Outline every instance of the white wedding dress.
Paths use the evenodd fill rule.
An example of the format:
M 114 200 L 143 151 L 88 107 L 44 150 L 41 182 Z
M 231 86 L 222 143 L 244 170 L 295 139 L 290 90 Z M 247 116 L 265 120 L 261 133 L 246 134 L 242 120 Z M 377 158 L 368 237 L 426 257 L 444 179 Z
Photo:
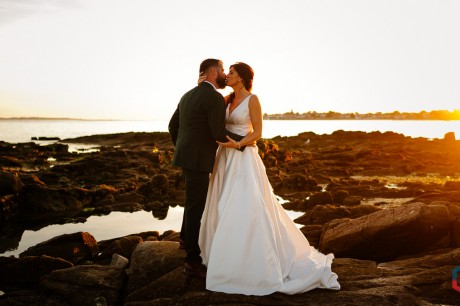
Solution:
M 205 209 L 201 221 L 199 241 L 203 262 L 207 267 L 206 288 L 213 291 L 251 295 L 267 295 L 277 291 L 289 294 L 301 293 L 316 288 L 340 289 L 336 274 L 331 271 L 332 254 L 325 255 L 314 249 L 289 217 L 277 200 L 270 185 L 263 162 L 259 156 L 257 147 L 247 147 L 243 152 L 233 149 L 220 146 L 217 152 L 216 160 L 210 182 Z M 227 107 L 227 130 L 244 136 L 252 130 L 248 104 L 250 97 L 247 97 L 230 115 Z

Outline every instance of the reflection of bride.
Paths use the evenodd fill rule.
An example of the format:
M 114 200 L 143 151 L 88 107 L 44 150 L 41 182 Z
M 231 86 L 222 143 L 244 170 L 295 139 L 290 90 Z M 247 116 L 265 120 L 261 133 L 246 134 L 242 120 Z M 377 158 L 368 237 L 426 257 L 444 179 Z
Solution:
M 316 288 L 340 289 L 336 274 L 331 271 L 332 254 L 325 255 L 314 249 L 286 213 L 274 195 L 256 146 L 247 146 L 243 152 L 234 149 L 259 139 L 262 133 L 262 113 L 257 96 L 251 94 L 253 75 L 252 68 L 242 62 L 231 65 L 226 84 L 235 90 L 226 100 L 229 104 L 227 111 L 227 130 L 240 135 L 248 135 L 239 142 L 231 141 L 218 149 L 215 163 L 209 186 L 205 210 L 202 217 L 199 241 L 203 261 L 207 268 L 206 288 L 213 291 L 254 295 L 266 295 L 277 291 L 289 294 L 301 293 Z

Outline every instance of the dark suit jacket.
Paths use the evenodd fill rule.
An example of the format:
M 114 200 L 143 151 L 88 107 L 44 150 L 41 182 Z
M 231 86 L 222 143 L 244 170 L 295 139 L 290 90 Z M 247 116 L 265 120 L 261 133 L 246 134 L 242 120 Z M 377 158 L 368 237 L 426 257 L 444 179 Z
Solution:
M 228 132 L 225 128 L 225 119 L 226 107 L 224 99 L 222 95 L 214 89 L 212 85 L 206 82 L 202 82 L 201 84 L 184 94 L 179 103 L 177 108 L 170 121 L 168 127 L 175 149 L 173 164 L 186 169 L 207 172 L 212 172 L 218 145 L 215 141 L 226 142 L 226 134 L 238 141 L 244 137 Z

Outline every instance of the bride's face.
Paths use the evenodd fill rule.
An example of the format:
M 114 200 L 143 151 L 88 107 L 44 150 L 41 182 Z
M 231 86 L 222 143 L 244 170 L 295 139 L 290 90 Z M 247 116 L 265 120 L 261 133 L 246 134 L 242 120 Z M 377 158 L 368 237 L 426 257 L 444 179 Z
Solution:
M 242 85 L 242 80 L 241 78 L 233 67 L 231 68 L 230 68 L 229 72 L 227 75 L 227 86 L 234 86 L 239 84 L 240 82 Z

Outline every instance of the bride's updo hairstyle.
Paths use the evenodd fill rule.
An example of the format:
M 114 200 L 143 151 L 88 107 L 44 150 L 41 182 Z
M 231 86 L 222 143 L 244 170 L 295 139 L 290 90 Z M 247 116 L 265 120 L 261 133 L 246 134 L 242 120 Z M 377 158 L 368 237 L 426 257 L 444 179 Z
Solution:
M 230 70 L 232 67 L 238 74 L 241 78 L 245 89 L 251 92 L 252 88 L 254 73 L 252 68 L 248 65 L 242 62 L 238 62 L 230 66 Z M 233 92 L 232 92 L 229 97 L 229 103 L 232 103 L 235 97 L 235 93 Z

